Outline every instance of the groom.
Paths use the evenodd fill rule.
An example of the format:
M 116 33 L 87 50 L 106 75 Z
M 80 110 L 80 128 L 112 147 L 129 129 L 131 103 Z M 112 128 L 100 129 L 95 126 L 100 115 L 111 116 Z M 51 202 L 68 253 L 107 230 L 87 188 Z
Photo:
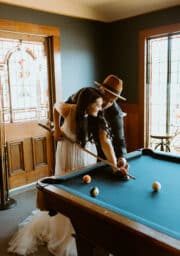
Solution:
M 123 118 L 124 114 L 123 112 L 117 103 L 117 99 L 126 100 L 125 98 L 121 96 L 121 93 L 123 89 L 123 83 L 121 79 L 116 76 L 111 74 L 106 77 L 102 83 L 96 82 L 97 81 L 93 82 L 96 84 L 97 88 L 94 88 L 94 90 L 99 90 L 103 98 L 103 110 L 105 118 L 108 123 L 110 128 L 111 128 L 112 138 L 112 143 L 116 154 L 117 160 L 119 167 L 123 166 L 124 165 L 125 166 L 126 161 L 125 157 L 127 153 L 125 138 L 124 133 L 124 125 Z M 86 87 L 81 89 L 67 99 L 66 103 L 75 104 L 76 104 L 79 96 L 82 91 L 91 89 L 92 91 L 92 87 Z M 105 158 L 100 146 L 97 141 L 97 146 L 98 156 L 102 158 Z M 128 171 L 128 164 L 126 164 L 126 168 Z

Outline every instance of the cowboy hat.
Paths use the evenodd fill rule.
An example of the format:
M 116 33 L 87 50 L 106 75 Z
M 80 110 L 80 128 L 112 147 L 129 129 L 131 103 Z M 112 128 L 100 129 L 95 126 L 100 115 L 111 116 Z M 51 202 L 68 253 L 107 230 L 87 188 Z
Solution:
M 123 83 L 122 80 L 117 77 L 118 76 L 112 75 L 108 75 L 104 80 L 102 84 L 96 81 L 93 82 L 98 86 L 96 87 L 104 87 L 102 88 L 111 94 L 125 101 L 126 101 L 126 98 L 125 98 L 120 95 L 122 91 L 123 87 Z

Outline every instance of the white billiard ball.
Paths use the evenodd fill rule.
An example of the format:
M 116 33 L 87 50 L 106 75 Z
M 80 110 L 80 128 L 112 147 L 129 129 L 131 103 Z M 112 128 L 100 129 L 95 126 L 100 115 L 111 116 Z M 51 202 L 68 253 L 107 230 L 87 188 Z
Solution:
M 152 189 L 156 192 L 160 190 L 161 188 L 161 183 L 157 181 L 156 181 L 152 183 Z

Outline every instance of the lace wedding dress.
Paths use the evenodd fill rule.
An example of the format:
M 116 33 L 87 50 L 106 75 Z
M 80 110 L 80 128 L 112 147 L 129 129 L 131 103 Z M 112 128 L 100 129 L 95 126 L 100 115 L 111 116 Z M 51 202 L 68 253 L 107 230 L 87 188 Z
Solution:
M 74 238 L 71 236 L 74 232 L 72 225 L 69 219 L 61 214 L 60 213 L 52 217 L 50 217 L 46 211 L 39 211 L 37 209 L 34 215 L 27 224 L 26 224 L 17 231 L 14 236 L 10 241 L 8 251 L 22 255 L 28 255 L 33 253 L 38 250 L 38 246 L 45 243 L 49 252 L 56 256 L 76 256 L 77 252 Z M 55 175 L 60 176 L 72 172 L 88 165 L 96 163 L 96 159 L 81 149 L 74 143 L 72 143 L 66 139 L 62 139 L 64 140 L 58 142 L 57 146 L 56 155 L 56 160 Z M 76 141 L 75 130 L 75 112 L 73 107 L 64 122 L 62 129 L 63 131 L 71 140 Z M 96 154 L 96 149 L 94 144 L 88 142 L 85 148 Z

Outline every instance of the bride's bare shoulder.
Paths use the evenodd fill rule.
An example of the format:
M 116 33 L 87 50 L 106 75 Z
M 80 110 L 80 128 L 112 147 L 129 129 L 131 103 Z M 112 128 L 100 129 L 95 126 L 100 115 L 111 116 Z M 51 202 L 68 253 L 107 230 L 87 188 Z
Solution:
M 62 102 L 56 102 L 54 106 L 54 107 L 63 117 L 67 117 L 68 115 L 71 111 L 75 112 L 76 110 L 76 104 L 70 104 Z

